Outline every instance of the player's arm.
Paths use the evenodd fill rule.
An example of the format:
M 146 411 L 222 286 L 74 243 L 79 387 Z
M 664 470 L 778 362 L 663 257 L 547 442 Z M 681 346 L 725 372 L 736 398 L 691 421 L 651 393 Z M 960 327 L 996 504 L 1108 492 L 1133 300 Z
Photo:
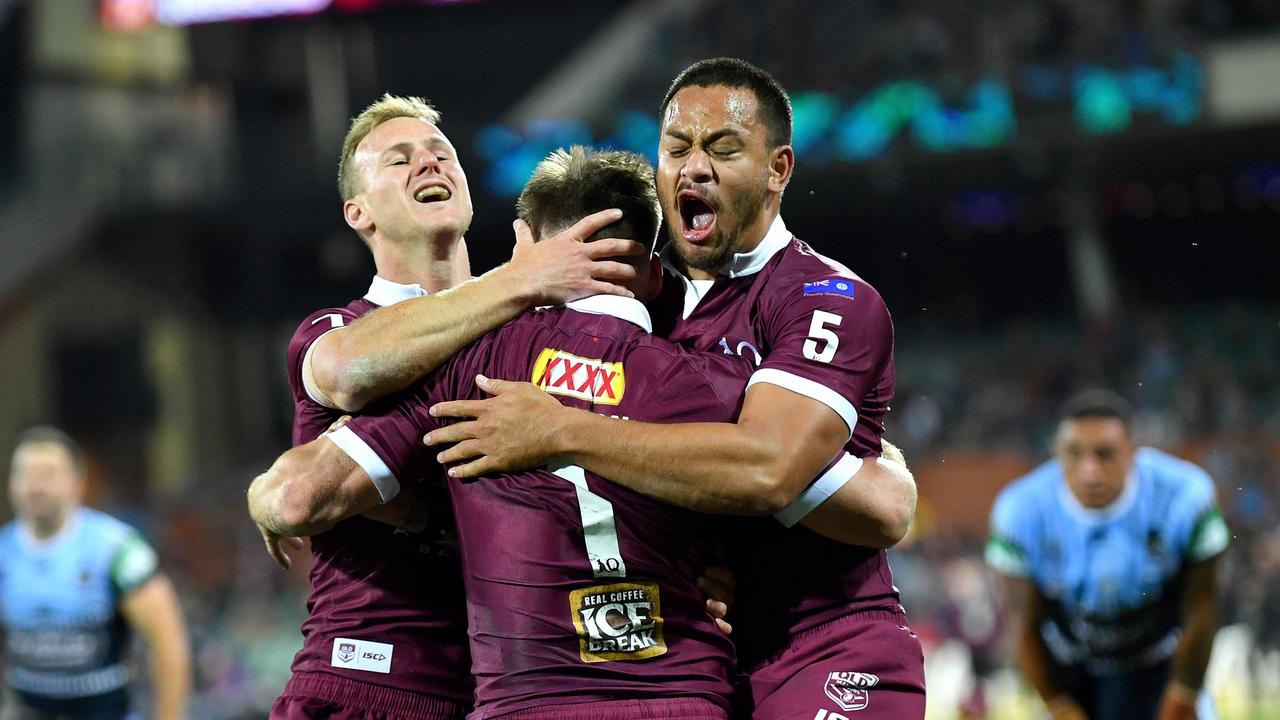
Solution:
M 1069 695 L 1058 680 L 1059 667 L 1052 657 L 1040 631 L 1041 626 L 1047 618 L 1047 600 L 1030 579 L 1004 576 L 1001 583 L 1006 606 L 1010 614 L 1008 626 L 1013 632 L 1012 649 L 1015 664 L 1025 679 L 1036 691 L 1045 703 L 1053 720 L 1088 720 L 1076 699 Z
M 1216 613 L 1219 555 L 1190 564 L 1184 573 L 1179 586 L 1182 632 L 1171 663 L 1169 684 L 1163 697 L 1160 720 L 1176 720 L 1195 718 L 1194 707 L 1204 681 L 1204 675 L 1209 661 L 1216 628 Z
M 798 524 L 837 542 L 865 547 L 886 548 L 894 546 L 904 538 L 914 518 L 917 496 L 915 480 L 899 450 L 883 440 L 884 456 L 866 459 L 853 476 L 829 497 L 801 519 Z
M 557 304 L 588 295 L 630 293 L 613 282 L 634 278 L 634 267 L 607 259 L 635 252 L 635 241 L 616 239 L 580 242 L 620 217 L 620 211 L 608 210 L 588 216 L 564 232 L 535 244 L 525 224 L 517 220 L 517 242 L 511 261 L 475 279 L 438 294 L 412 299 L 372 312 L 352 323 L 324 334 L 311 345 L 302 363 L 302 380 L 310 396 L 325 406 L 350 412 L 361 410 L 371 401 L 407 387 L 479 337 L 537 304 Z
M 382 503 L 398 495 L 399 488 L 386 485 L 380 488 L 362 468 L 330 438 L 344 432 L 340 430 L 289 450 L 279 457 L 267 471 L 255 478 L 248 490 L 249 514 L 259 526 L 281 537 L 302 537 L 324 532 L 340 521 L 372 509 Z
M 844 420 L 826 405 L 772 384 L 758 383 L 749 388 L 737 423 L 654 424 L 620 420 L 565 407 L 530 384 L 480 379 L 480 387 L 494 396 L 486 400 L 441 403 L 431 410 L 438 415 L 476 418 L 435 430 L 427 436 L 428 444 L 458 443 L 439 454 L 443 462 L 478 458 L 449 470 L 453 477 L 473 477 L 497 471 L 540 466 L 553 459 L 584 467 L 615 482 L 664 501 L 701 512 L 748 515 L 772 514 L 787 508 L 841 450 L 850 432 Z M 899 540 L 914 511 L 914 482 L 903 465 L 888 460 L 862 463 L 851 481 L 804 519 L 805 524 L 841 542 L 866 541 L 880 547 Z
M 185 707 L 191 680 L 190 651 L 186 629 L 178 599 L 170 580 L 164 574 L 154 574 L 140 585 L 123 596 L 120 603 L 121 613 L 129 624 L 145 638 L 151 653 L 151 669 L 155 704 L 153 717 L 157 720 L 180 720 L 185 717 Z

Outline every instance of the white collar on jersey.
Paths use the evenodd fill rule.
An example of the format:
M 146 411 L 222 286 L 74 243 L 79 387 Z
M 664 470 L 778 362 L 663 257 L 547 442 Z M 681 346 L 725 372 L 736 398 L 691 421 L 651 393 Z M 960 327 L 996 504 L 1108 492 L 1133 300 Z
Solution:
M 399 284 L 375 275 L 364 299 L 382 307 L 390 306 L 405 300 L 430 294 L 418 284 Z
M 747 253 L 736 253 L 721 267 L 720 275 L 732 278 L 748 276 L 759 272 L 771 258 L 786 247 L 792 238 L 780 214 L 773 221 L 761 243 L 753 250 Z M 693 281 L 675 268 L 673 260 L 675 251 L 672 243 L 668 243 L 660 254 L 663 264 L 682 280 L 685 291 L 683 317 L 687 319 L 710 288 L 706 283 L 700 288 L 694 285 Z
M 618 296 L 604 295 L 596 295 L 569 302 L 564 306 L 568 309 L 583 313 L 612 316 L 632 323 L 649 333 L 653 333 L 651 317 L 645 305 L 636 299 Z
M 1087 507 L 1080 503 L 1063 477 L 1059 487 L 1061 501 L 1068 512 L 1081 522 L 1090 525 L 1100 524 L 1111 520 L 1127 512 L 1135 504 L 1138 494 L 1139 478 L 1135 459 L 1135 465 L 1125 477 L 1125 486 L 1121 493 L 1111 504 L 1098 508 Z
M 780 214 L 775 217 L 760 244 L 753 250 L 746 253 L 736 253 L 719 269 L 719 274 L 731 278 L 737 278 L 758 273 L 772 257 L 786 247 L 792 238 Z M 673 256 L 675 251 L 672 243 L 667 243 L 661 254 L 662 262 L 674 271 Z

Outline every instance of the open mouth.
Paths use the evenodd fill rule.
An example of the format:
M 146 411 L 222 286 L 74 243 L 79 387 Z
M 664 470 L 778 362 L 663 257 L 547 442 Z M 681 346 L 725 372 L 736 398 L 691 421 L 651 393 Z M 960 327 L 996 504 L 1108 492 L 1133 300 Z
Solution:
M 451 198 L 451 193 L 449 189 L 441 185 L 431 185 L 418 189 L 414 194 L 415 201 L 425 204 L 429 203 L 446 201 Z
M 678 193 L 677 200 L 682 222 L 681 231 L 682 237 L 687 241 L 693 243 L 700 243 L 707 239 L 715 227 L 716 219 L 716 212 L 708 202 L 695 192 L 688 190 Z

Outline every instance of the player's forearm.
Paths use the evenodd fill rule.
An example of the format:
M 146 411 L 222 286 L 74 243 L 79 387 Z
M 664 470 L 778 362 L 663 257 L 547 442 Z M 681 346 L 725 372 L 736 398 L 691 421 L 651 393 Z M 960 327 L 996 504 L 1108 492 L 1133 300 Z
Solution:
M 190 649 L 185 625 L 176 593 L 170 580 L 165 575 L 157 575 L 124 597 L 121 606 L 122 615 L 145 638 L 151 654 L 151 669 L 154 692 L 154 717 L 158 720 L 180 720 L 185 717 L 185 708 L 191 680 Z
M 671 425 L 620 420 L 568 408 L 559 413 L 561 423 L 553 434 L 561 444 L 557 456 L 640 493 L 680 507 L 711 514 L 766 515 L 781 511 L 794 497 L 794 493 L 782 488 L 779 479 L 787 473 L 786 449 L 740 425 L 728 423 L 690 423 Z
M 190 653 L 186 630 L 176 596 L 167 580 L 166 593 L 169 599 L 165 603 L 151 641 L 152 653 L 152 679 L 155 690 L 155 720 L 183 720 L 191 679 Z
M 1183 585 L 1182 618 L 1182 633 L 1171 662 L 1170 679 L 1189 691 L 1198 691 L 1203 685 L 1204 675 L 1209 662 L 1216 628 L 1216 560 L 1208 560 L 1202 566 L 1191 569 Z
M 903 539 L 910 527 L 915 512 L 917 497 L 915 481 L 905 464 L 882 457 L 866 459 L 855 475 L 834 494 L 805 517 L 799 524 L 825 537 L 845 544 L 879 548 L 891 547 Z
M 270 468 L 251 483 L 248 493 L 249 513 L 256 523 L 283 537 L 306 537 L 325 532 L 342 520 L 365 511 L 376 504 L 376 499 L 354 497 L 343 491 L 342 479 L 316 460 L 316 444 L 329 442 L 322 439 L 287 451 Z
M 368 314 L 317 346 L 311 360 L 312 376 L 317 387 L 336 407 L 349 412 L 358 411 L 372 401 L 403 389 L 433 370 L 466 346 L 526 310 L 535 296 L 522 281 L 502 266 L 478 278 L 437 294 L 409 300 Z
M 1055 676 L 1056 666 L 1038 629 L 1038 622 L 1029 621 L 1021 625 L 1016 654 L 1016 664 L 1027 681 L 1034 688 L 1047 705 L 1060 699 L 1066 692 Z

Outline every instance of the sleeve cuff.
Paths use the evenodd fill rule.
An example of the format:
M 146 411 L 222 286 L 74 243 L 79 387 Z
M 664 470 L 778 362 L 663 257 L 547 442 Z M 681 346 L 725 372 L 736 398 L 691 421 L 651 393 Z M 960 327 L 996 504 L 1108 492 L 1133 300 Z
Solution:
M 784 510 L 774 515 L 775 519 L 786 527 L 791 528 L 851 480 L 861 467 L 863 460 L 846 453 L 834 465 L 820 476 Z
M 324 436 L 340 448 L 369 475 L 384 504 L 400 493 L 401 484 L 376 451 L 348 427 L 344 426 Z
M 785 371 L 772 368 L 765 368 L 756 371 L 751 377 L 746 388 L 758 383 L 766 383 L 775 385 L 812 399 L 828 406 L 842 418 L 847 425 L 850 438 L 859 418 L 855 406 L 838 393 L 826 386 L 812 380 Z

